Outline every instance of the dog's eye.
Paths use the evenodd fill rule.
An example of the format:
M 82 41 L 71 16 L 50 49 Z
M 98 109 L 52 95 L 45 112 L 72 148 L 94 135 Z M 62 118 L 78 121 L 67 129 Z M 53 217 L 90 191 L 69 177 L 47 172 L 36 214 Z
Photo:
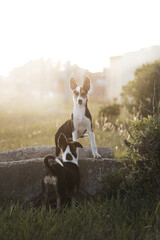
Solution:
M 74 91 L 74 93 L 77 97 L 79 94 L 79 92 L 78 91 Z

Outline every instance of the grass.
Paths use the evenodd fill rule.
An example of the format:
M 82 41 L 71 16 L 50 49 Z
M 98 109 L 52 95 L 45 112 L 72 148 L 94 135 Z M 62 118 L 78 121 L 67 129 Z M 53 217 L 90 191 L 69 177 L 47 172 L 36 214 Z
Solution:
M 82 239 L 89 240 L 100 240 L 104 239 L 111 240 L 149 240 L 151 239 L 158 240 L 160 236 L 160 220 L 159 209 L 160 203 L 158 197 L 153 196 L 154 201 L 151 201 L 142 199 L 137 201 L 131 201 L 111 199 L 110 201 L 106 199 L 104 200 L 100 199 L 95 202 L 89 202 L 72 209 L 65 208 L 60 212 L 50 209 L 46 210 L 24 207 L 18 204 L 9 203 L 11 205 L 0 204 L 0 239 L 7 240 L 13 239 L 20 240 L 30 239 L 47 240 L 53 239 L 57 240 L 61 239 L 82 240 Z
M 21 102 L 21 104 L 16 101 L 11 102 L 7 104 L 5 103 L 1 103 L 0 108 L 0 152 L 24 147 L 32 146 L 47 145 L 54 145 L 54 135 L 55 133 L 62 123 L 69 119 L 72 112 L 73 107 L 73 103 L 71 102 L 67 104 L 58 99 L 57 101 L 50 100 L 46 100 L 39 102 L 38 100 L 33 102 L 25 101 Z M 111 125 L 107 126 L 105 120 L 98 120 L 98 114 L 99 110 L 103 103 L 91 100 L 89 103 L 89 108 L 91 112 L 93 119 L 93 123 L 95 135 L 97 146 L 101 146 L 112 147 L 115 153 L 115 157 L 118 158 L 122 156 L 124 151 L 123 140 L 128 137 L 128 134 L 124 127 L 119 125 L 119 129 L 117 130 Z M 80 142 L 84 145 L 90 145 L 89 138 L 81 139 L 80 138 Z M 104 122 L 100 124 L 100 121 L 104 121 Z
M 65 109 L 62 108 L 61 103 L 57 104 L 60 106 L 53 106 L 51 102 L 49 104 L 45 102 L 24 103 L 24 105 L 17 108 L 17 104 L 15 103 L 11 106 L 7 105 L 6 109 L 1 107 L 0 114 L 1 115 L 0 122 L 1 127 L 0 138 L 0 151 L 4 151 L 17 148 L 24 147 L 40 145 L 50 145 L 54 144 L 54 134 L 57 129 L 68 116 L 69 119 L 69 112 Z M 60 112 L 58 109 L 58 107 L 62 110 Z
M 43 145 L 54 145 L 54 135 L 57 130 L 66 120 L 70 118 L 72 112 L 73 106 L 72 102 L 65 104 L 62 100 L 58 99 L 45 100 L 41 101 L 36 100 L 32 101 L 26 100 L 17 100 L 15 99 L 9 102 L 3 101 L 0 102 L 0 152 L 23 147 Z M 117 158 L 121 155 L 124 149 L 123 143 L 123 139 L 127 137 L 127 132 L 121 128 L 117 131 L 114 127 L 110 126 L 105 131 L 104 126 L 106 124 L 105 120 L 99 120 L 98 117 L 98 113 L 100 108 L 104 103 L 94 101 L 90 99 L 89 104 L 89 108 L 91 112 L 93 119 L 93 123 L 95 135 L 97 146 L 103 146 L 112 147 L 115 151 Z M 90 145 L 89 138 L 81 139 L 80 138 L 80 142 L 84 145 Z M 101 121 L 101 125 L 99 122 Z

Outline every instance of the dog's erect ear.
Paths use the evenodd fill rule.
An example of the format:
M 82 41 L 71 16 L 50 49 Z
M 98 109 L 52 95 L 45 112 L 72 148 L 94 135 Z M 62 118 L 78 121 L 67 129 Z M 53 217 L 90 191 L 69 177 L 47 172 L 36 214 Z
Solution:
M 75 142 L 76 147 L 79 148 L 83 148 L 83 147 L 79 142 Z
M 84 81 L 83 84 L 83 88 L 88 92 L 90 88 L 90 80 L 88 76 L 87 76 Z
M 61 133 L 58 139 L 58 147 L 62 149 L 63 151 L 65 149 L 68 142 L 66 136 L 62 133 Z
M 74 78 L 72 77 L 70 80 L 70 88 L 73 90 L 75 90 L 77 86 L 77 84 Z

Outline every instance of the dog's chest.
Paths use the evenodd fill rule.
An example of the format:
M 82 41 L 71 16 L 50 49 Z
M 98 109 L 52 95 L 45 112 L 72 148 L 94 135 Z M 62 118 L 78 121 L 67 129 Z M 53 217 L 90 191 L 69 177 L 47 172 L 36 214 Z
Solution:
M 81 108 L 83 109 L 74 109 L 73 114 L 73 120 L 74 128 L 78 133 L 78 137 L 82 136 L 87 129 L 89 129 L 91 124 L 90 119 L 85 116 L 85 108 Z

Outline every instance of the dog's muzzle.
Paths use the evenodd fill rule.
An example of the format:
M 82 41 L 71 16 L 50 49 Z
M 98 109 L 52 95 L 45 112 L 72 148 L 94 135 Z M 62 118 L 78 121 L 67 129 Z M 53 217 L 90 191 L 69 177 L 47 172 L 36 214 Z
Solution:
M 83 101 L 81 100 L 83 99 L 79 99 L 78 102 L 79 105 L 81 105 Z

